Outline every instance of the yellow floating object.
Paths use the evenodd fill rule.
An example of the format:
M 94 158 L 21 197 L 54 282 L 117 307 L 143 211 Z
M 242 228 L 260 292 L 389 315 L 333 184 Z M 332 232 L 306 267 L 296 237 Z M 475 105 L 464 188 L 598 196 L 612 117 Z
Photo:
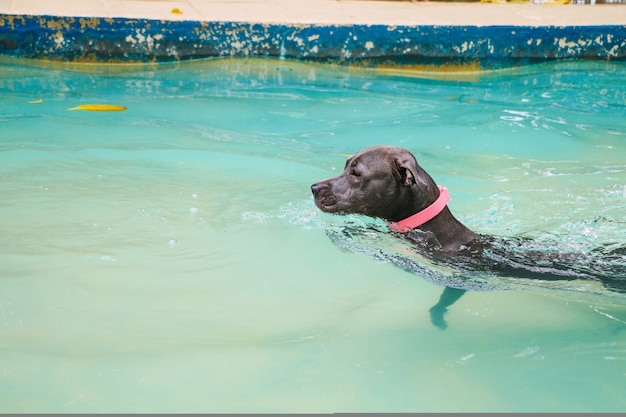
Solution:
M 352 157 L 352 154 L 338 154 L 334 153 L 330 155 L 335 156 L 339 156 L 343 157 L 348 158 Z
M 35 99 L 28 102 L 30 104 L 38 104 L 43 102 L 43 99 L 39 98 L 40 99 Z
M 125 106 L 118 105 L 102 104 L 87 104 L 83 105 L 79 105 L 75 107 L 66 109 L 69 111 L 79 110 L 88 111 L 123 111 L 127 109 Z
M 172 14 L 183 14 L 183 12 L 178 8 L 173 8 L 171 11 Z

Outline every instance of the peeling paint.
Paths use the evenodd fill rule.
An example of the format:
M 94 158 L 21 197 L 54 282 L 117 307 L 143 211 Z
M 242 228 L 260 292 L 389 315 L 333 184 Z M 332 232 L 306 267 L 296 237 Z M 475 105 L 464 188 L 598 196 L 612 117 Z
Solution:
M 95 29 L 98 26 L 100 19 L 96 18 L 80 18 L 79 20 L 81 27 L 84 31 L 85 28 Z
M 626 27 L 620 25 L 567 27 L 547 26 L 536 27 L 514 26 L 396 26 L 374 25 L 291 25 L 218 22 L 170 21 L 139 19 L 51 17 L 47 16 L 21 16 L 0 14 L 0 54 L 22 57 L 75 61 L 127 62 L 157 62 L 218 57 L 271 57 L 378 67 L 398 67 L 450 65 L 490 68 L 561 59 L 575 59 L 626 60 Z
M 560 38 L 562 39 L 558 39 L 558 44 L 559 48 L 563 49 L 568 48 L 572 48 L 577 46 L 577 44 L 575 42 L 569 41 L 565 38 Z
M 52 37 L 57 49 L 63 47 L 64 42 L 65 42 L 63 34 L 61 31 L 59 31 L 52 36 Z

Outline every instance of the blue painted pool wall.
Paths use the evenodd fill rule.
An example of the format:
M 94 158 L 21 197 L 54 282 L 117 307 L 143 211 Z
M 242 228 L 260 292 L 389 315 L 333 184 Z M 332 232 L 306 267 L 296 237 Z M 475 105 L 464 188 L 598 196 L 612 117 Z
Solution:
M 158 62 L 221 57 L 268 57 L 369 66 L 423 65 L 478 63 L 486 68 L 565 59 L 623 60 L 626 56 L 626 26 L 446 26 L 424 26 L 269 24 L 228 22 L 167 21 L 143 19 L 62 17 L 50 16 L 17 16 L 0 14 L 0 54 L 17 57 L 71 61 L 108 62 Z

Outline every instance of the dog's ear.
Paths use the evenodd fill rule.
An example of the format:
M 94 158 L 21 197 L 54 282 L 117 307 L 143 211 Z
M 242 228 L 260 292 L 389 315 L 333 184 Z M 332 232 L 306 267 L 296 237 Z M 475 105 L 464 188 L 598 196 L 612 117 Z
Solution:
M 420 188 L 425 189 L 429 187 L 429 179 L 432 183 L 432 180 L 429 176 L 418 164 L 414 157 L 412 155 L 409 157 L 402 156 L 395 159 L 394 165 L 393 174 L 397 181 L 402 184 L 407 186 L 416 185 Z
M 395 159 L 393 167 L 393 174 L 397 181 L 402 184 L 408 186 L 412 185 L 416 183 L 414 169 L 415 168 L 411 169 L 415 164 L 408 160 L 404 159 Z

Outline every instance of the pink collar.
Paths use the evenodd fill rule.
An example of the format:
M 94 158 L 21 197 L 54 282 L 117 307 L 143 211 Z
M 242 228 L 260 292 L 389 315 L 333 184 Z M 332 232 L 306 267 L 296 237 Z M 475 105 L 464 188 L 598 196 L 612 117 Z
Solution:
M 431 220 L 442 211 L 450 200 L 450 196 L 448 191 L 445 186 L 439 186 L 440 194 L 436 201 L 421 211 L 409 217 L 398 222 L 388 222 L 388 225 L 391 230 L 395 232 L 405 233 L 426 223 Z

